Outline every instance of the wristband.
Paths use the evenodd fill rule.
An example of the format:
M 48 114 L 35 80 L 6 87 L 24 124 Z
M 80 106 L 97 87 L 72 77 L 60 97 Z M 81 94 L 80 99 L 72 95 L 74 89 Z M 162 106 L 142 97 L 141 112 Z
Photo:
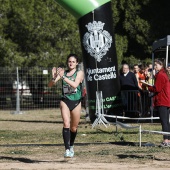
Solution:
M 63 75 L 61 78 L 64 80 L 66 77 Z

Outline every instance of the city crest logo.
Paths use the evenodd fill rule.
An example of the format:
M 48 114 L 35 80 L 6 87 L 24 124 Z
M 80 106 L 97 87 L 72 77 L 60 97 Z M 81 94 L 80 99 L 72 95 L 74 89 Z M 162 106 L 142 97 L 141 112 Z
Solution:
M 83 45 L 86 51 L 92 56 L 99 62 L 100 62 L 104 55 L 106 55 L 107 52 L 111 46 L 112 41 L 112 37 L 108 31 L 104 30 L 103 29 L 105 23 L 103 23 L 100 21 L 93 21 L 91 24 L 91 22 L 86 25 L 88 32 L 86 32 L 83 38 Z

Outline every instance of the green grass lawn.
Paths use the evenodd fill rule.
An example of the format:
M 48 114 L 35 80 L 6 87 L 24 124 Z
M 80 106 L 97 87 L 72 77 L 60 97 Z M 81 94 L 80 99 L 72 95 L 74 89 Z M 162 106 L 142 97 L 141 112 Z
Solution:
M 11 114 L 7 111 L 0 111 L 0 152 L 5 156 L 17 155 L 24 156 L 32 156 L 36 157 L 41 154 L 49 155 L 58 153 L 63 154 L 64 147 L 63 143 L 62 134 L 62 120 L 58 108 L 53 110 L 41 110 L 27 111 L 23 114 Z M 84 113 L 82 113 L 75 145 L 77 148 L 77 156 L 81 157 L 85 160 L 90 158 L 99 161 L 98 157 L 100 157 L 101 161 L 112 161 L 128 159 L 133 160 L 141 160 L 159 159 L 156 157 L 161 155 L 161 159 L 166 159 L 170 157 L 170 148 L 161 148 L 157 146 L 162 142 L 162 135 L 152 134 L 142 134 L 142 147 L 139 147 L 139 129 L 132 129 L 128 130 L 118 127 L 117 133 L 115 125 L 111 125 L 106 127 L 102 125 L 96 127 L 92 129 L 92 125 L 91 122 L 86 122 Z M 160 123 L 147 123 L 144 122 L 140 123 L 127 123 L 135 126 L 140 124 L 143 130 L 150 130 L 161 131 L 161 127 Z M 143 146 L 147 143 L 155 144 L 155 146 Z

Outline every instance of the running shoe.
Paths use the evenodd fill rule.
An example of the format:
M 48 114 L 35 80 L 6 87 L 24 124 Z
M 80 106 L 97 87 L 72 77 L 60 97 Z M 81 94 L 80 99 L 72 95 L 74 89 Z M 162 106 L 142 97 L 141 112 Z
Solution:
M 64 154 L 64 158 L 71 158 L 70 150 L 68 149 L 67 149 Z
M 170 147 L 169 143 L 163 142 L 158 146 L 163 147 Z
M 74 157 L 74 146 L 70 146 L 70 156 L 73 157 Z

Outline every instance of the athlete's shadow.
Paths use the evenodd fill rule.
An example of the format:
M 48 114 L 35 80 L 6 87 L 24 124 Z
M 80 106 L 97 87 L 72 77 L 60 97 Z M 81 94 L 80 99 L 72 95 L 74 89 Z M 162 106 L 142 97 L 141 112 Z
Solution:
M 27 158 L 15 157 L 1 156 L 0 155 L 0 160 L 4 160 L 2 159 L 8 160 L 17 161 L 25 163 L 34 163 L 45 162 L 49 162 L 47 161 L 42 161 L 32 160 Z
M 15 119 L 17 120 L 0 120 L 2 121 L 6 121 L 17 122 L 21 122 L 34 123 L 54 123 L 57 124 L 55 123 L 59 124 L 64 122 L 62 121 L 53 121 L 39 120 L 19 120 Z

